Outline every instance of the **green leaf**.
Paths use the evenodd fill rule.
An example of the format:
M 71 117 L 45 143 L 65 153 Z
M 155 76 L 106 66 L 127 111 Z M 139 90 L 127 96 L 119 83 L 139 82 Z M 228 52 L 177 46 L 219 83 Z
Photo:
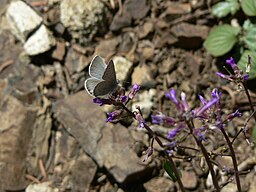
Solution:
M 256 1 L 254 0 L 243 0 L 241 3 L 242 10 L 243 10 L 246 15 L 251 16 L 256 16 Z
M 256 53 L 255 51 L 245 50 L 240 59 L 238 63 L 238 66 L 243 70 L 244 74 L 246 70 L 246 66 L 248 63 L 248 54 L 251 58 L 251 68 L 249 74 L 249 79 L 252 79 L 256 77 Z
M 237 36 L 239 33 L 241 29 L 238 27 L 233 27 L 227 24 L 219 26 L 218 26 L 212 30 L 206 40 L 203 45 L 207 50 L 210 53 L 214 56 L 220 56 L 225 54 L 229 52 L 237 41 Z
M 225 17 L 226 16 L 231 13 L 233 15 L 238 11 L 240 7 L 238 2 L 236 1 L 238 0 L 227 0 L 229 1 L 220 2 L 216 4 L 212 7 L 212 14 L 219 18 Z
M 164 164 L 164 168 L 167 173 L 175 183 L 177 180 L 177 178 L 174 172 L 170 162 L 167 160 Z
M 253 28 L 247 31 L 247 32 L 244 38 L 242 38 L 244 42 L 248 49 L 253 50 L 255 51 L 256 49 L 256 27 L 254 28 Z

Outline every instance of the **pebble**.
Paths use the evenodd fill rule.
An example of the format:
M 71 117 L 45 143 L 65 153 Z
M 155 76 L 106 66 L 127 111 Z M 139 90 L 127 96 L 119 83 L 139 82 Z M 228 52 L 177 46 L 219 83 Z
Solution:
M 24 43 L 32 31 L 33 32 L 42 22 L 42 18 L 28 5 L 23 1 L 12 1 L 9 6 L 6 13 L 6 17 L 8 21 L 10 27 L 10 31 L 22 42 Z
M 28 39 L 24 45 L 24 48 L 27 54 L 31 56 L 40 54 L 45 52 L 51 49 L 56 43 L 56 41 L 51 32 L 47 29 L 45 25 L 41 25 L 41 27 Z

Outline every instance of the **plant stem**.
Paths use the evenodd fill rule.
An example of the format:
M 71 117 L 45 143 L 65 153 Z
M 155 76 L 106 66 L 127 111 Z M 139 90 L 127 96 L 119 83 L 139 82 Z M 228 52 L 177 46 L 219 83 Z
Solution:
M 143 124 L 145 128 L 148 132 L 157 142 L 164 150 L 164 152 L 168 159 L 172 167 L 174 172 L 177 179 L 177 181 L 181 191 L 184 192 L 185 192 L 185 190 L 182 182 L 177 168 L 171 156 L 169 156 L 169 154 L 165 151 L 164 146 L 164 145 L 160 139 L 152 130 L 146 123 L 143 123 Z M 129 113 L 135 120 L 137 120 L 135 114 L 131 111 L 124 105 L 122 104 L 123 109 Z
M 220 129 L 223 134 L 228 145 L 230 150 L 231 156 L 233 163 L 235 175 L 237 186 L 238 192 L 241 192 L 242 191 L 241 188 L 240 180 L 239 176 L 238 167 L 236 159 L 236 156 L 231 142 L 228 136 L 223 128 L 220 128 Z
M 192 122 L 191 124 L 188 120 L 187 123 L 187 124 L 197 144 L 201 149 L 202 152 L 204 156 L 209 169 L 212 177 L 213 184 L 215 188 L 216 191 L 219 192 L 220 190 L 215 172 L 207 151 L 205 147 L 204 146 L 201 141 L 199 141 L 193 133 L 193 129 L 194 127 Z
M 249 92 L 245 83 L 243 82 L 242 84 L 243 86 L 248 99 L 252 113 L 254 112 L 254 109 L 251 99 Z M 253 116 L 255 120 L 256 123 L 256 116 L 255 112 Z

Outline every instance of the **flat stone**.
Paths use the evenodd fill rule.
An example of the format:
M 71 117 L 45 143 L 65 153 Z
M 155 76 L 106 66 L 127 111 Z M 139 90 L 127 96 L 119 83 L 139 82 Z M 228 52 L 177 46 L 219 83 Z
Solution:
M 44 106 L 45 102 L 41 100 L 36 83 L 37 79 L 41 74 L 39 68 L 16 59 L 12 65 L 11 65 L 0 74 L 0 108 L 1 114 L 0 121 L 1 125 L 0 136 L 0 173 L 7 173 L 0 176 L 0 191 L 7 190 L 17 190 L 23 188 L 28 184 L 28 180 L 25 180 L 25 174 L 28 174 L 37 176 L 40 170 L 38 166 L 39 158 L 45 163 L 48 156 L 49 147 L 48 144 L 51 127 L 51 119 L 49 114 L 45 113 Z
M 191 9 L 191 5 L 190 3 L 186 3 L 172 2 L 168 2 L 167 5 L 167 10 L 165 12 L 166 15 L 170 15 L 177 18 L 177 17 L 191 12 L 192 8 Z
M 166 192 L 175 191 L 175 186 L 174 182 L 169 179 L 168 179 L 164 177 L 157 177 L 155 178 L 154 178 L 145 183 L 144 182 L 144 186 L 147 192 Z
M 178 39 L 177 45 L 183 48 L 186 48 L 193 49 L 201 47 L 202 44 L 205 39 L 207 38 L 209 30 L 209 27 L 200 25 L 194 25 L 187 23 L 181 23 L 176 25 L 171 28 L 171 31 Z
M 185 171 L 182 173 L 182 177 L 181 179 L 183 184 L 185 188 L 190 189 L 195 189 L 197 187 L 198 183 L 197 178 L 195 172 L 191 171 Z
M 10 29 L 10 30 L 20 41 L 24 43 L 32 31 L 33 32 L 42 22 L 42 18 L 27 4 L 23 1 L 12 1 L 9 6 L 6 13 L 7 20 L 9 21 Z
M 57 192 L 61 191 L 57 188 L 51 187 L 52 183 L 53 182 L 47 181 L 49 182 L 37 183 L 33 183 L 28 186 L 25 191 L 26 192 Z
M 145 64 L 141 66 L 137 66 L 134 70 L 132 74 L 132 84 L 136 83 L 140 85 L 141 87 L 148 88 L 153 88 L 155 84 L 155 82 L 152 76 L 152 72 L 151 72 L 149 67 Z
M 138 180 L 145 174 L 149 174 L 152 170 L 152 167 L 148 166 L 147 167 L 140 164 L 141 160 L 132 149 L 130 146 L 134 142 L 126 128 L 119 124 L 113 125 L 105 122 L 105 116 L 98 105 L 92 103 L 92 99 L 83 91 L 80 92 L 55 103 L 53 109 L 58 120 L 66 129 L 79 143 L 85 152 L 97 162 L 100 167 L 104 166 L 113 176 L 119 183 L 127 183 Z
M 89 192 L 90 187 L 91 183 L 93 180 L 97 170 L 97 166 L 91 158 L 84 154 L 80 154 L 79 157 L 76 158 L 69 162 L 68 169 L 68 175 L 67 173 L 63 180 L 63 186 L 67 186 L 67 187 L 72 189 L 72 191 L 78 191 Z
M 116 13 L 110 26 L 110 30 L 115 31 L 116 31 L 122 28 L 130 25 L 132 21 L 132 19 L 140 19 L 146 16 L 150 8 L 149 5 L 146 0 L 139 0 L 141 1 L 133 0 L 127 0 L 123 5 L 123 7 L 122 14 L 118 13 L 118 12 Z M 139 10 L 141 11 L 138 11 Z
M 118 80 L 122 83 L 127 80 L 130 76 L 131 72 L 133 68 L 131 67 L 133 67 L 133 63 L 125 58 L 120 56 L 115 56 L 114 58 L 113 56 L 113 61 L 115 65 L 116 75 Z
M 45 52 L 50 50 L 56 43 L 56 41 L 51 32 L 47 29 L 45 25 L 41 25 L 39 29 L 30 37 L 28 39 L 24 45 L 24 48 L 27 54 L 32 56 L 35 55 L 41 54 Z

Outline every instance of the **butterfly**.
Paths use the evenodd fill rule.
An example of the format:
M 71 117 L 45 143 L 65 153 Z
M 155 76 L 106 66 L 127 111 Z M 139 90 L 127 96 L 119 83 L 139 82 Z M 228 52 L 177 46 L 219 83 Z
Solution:
M 108 66 L 105 62 L 103 58 L 97 55 L 96 55 L 91 62 L 89 68 L 89 72 L 90 78 L 89 78 L 85 81 L 84 86 L 86 90 L 91 96 L 98 97 L 105 97 L 109 95 L 110 95 L 116 91 L 118 86 L 118 82 L 116 78 L 116 74 L 114 65 L 113 60 L 109 60 Z

